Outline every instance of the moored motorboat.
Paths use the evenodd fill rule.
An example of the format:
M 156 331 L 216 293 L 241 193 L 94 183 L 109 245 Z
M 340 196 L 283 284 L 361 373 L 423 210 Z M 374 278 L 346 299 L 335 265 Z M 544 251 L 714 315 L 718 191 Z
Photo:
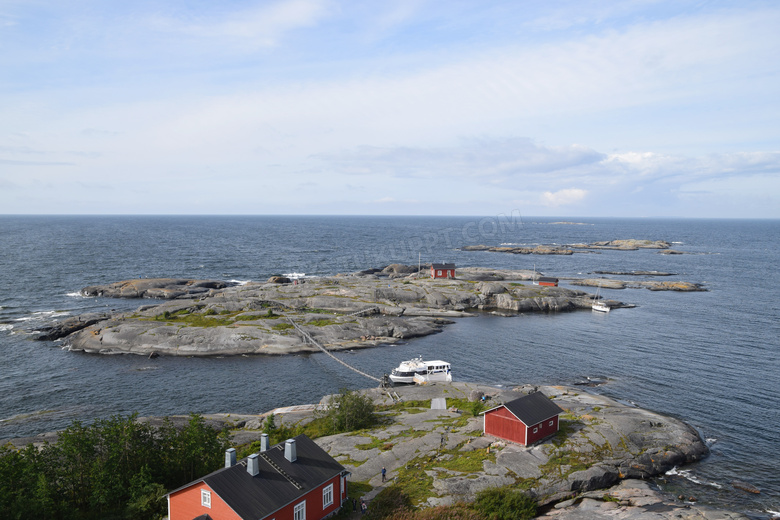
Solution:
M 605 313 L 610 312 L 611 307 L 598 298 L 600 298 L 600 283 L 595 296 L 592 305 L 592 310 L 596 312 L 600 312 Z
M 389 377 L 393 383 L 421 383 L 437 381 L 452 381 L 451 370 L 450 363 L 441 360 L 425 361 L 421 356 L 407 361 L 401 362 L 397 368 L 393 369 Z

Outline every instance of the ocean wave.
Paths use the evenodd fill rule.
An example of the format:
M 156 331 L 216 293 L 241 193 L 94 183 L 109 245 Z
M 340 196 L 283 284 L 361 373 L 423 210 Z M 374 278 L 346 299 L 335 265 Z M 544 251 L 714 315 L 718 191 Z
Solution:
M 228 281 L 233 284 L 235 284 L 241 286 L 245 285 L 251 281 L 252 280 L 240 280 L 232 279 Z
M 676 476 L 690 481 L 696 484 L 713 487 L 713 488 L 720 489 L 723 487 L 720 484 L 713 482 L 698 476 L 693 473 L 692 470 L 679 470 L 676 466 L 664 474 L 670 476 Z
M 301 273 L 294 272 L 290 273 L 284 273 L 283 276 L 292 279 L 306 278 L 306 273 Z
M 4 332 L 5 331 L 11 330 L 13 329 L 13 325 L 11 324 L 0 324 L 0 331 Z
M 66 293 L 66 296 L 72 297 L 87 298 L 92 298 L 90 297 L 85 295 L 78 291 L 79 292 L 74 292 Z

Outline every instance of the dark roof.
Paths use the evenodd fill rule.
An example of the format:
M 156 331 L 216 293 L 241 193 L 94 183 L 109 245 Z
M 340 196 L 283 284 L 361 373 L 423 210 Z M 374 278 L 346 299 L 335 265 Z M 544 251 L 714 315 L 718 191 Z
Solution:
M 559 281 L 558 278 L 550 277 L 540 277 L 536 279 L 537 281 L 552 282 L 557 282 Z
M 214 520 L 207 514 L 203 514 L 205 515 L 201 515 L 193 519 L 194 520 Z
M 231 468 L 223 468 L 172 492 L 184 489 L 198 482 L 204 482 L 243 519 L 252 520 L 265 517 L 306 494 L 345 470 L 343 466 L 335 460 L 323 449 L 305 435 L 295 436 L 297 460 L 291 464 L 284 456 L 284 443 L 277 444 L 258 456 L 259 474 L 254 477 L 247 472 L 245 458 Z
M 436 263 L 432 263 L 434 264 L 431 264 L 432 269 L 455 269 L 456 267 L 454 263 L 440 263 L 442 264 Z
M 565 411 L 541 392 L 536 392 L 506 403 L 503 405 L 514 415 L 527 426 L 532 426 L 557 415 Z

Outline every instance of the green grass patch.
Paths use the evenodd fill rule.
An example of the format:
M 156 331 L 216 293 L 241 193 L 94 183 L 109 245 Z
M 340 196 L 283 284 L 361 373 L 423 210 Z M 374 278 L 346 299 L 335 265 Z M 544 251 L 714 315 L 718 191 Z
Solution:
M 334 320 L 330 319 L 319 319 L 317 320 L 313 320 L 306 323 L 307 326 L 311 326 L 322 327 L 330 325 L 333 325 L 339 323 Z
M 293 328 L 293 325 L 288 323 L 278 323 L 280 324 L 276 324 L 271 327 L 273 330 L 280 331 L 288 330 Z
M 417 505 L 421 504 L 431 497 L 436 496 L 433 490 L 433 478 L 424 473 L 429 467 L 432 460 L 428 458 L 425 459 L 418 457 L 398 469 L 396 473 L 395 482 L 392 487 L 397 488 L 411 500 L 412 504 Z
M 494 462 L 496 457 L 495 450 L 489 454 L 484 450 L 476 450 L 464 452 L 456 450 L 448 450 L 446 453 L 454 456 L 450 459 L 437 462 L 433 466 L 444 468 L 450 470 L 468 473 L 478 472 L 483 470 L 483 464 L 486 460 Z

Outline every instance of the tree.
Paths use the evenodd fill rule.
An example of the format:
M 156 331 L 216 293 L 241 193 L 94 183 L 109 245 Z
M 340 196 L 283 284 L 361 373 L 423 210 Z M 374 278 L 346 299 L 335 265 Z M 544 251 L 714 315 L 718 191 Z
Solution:
M 374 415 L 375 407 L 370 397 L 342 388 L 338 394 L 331 399 L 327 408 L 317 413 L 319 417 L 324 418 L 328 424 L 331 433 L 347 432 L 370 427 L 376 423 L 376 419 Z

